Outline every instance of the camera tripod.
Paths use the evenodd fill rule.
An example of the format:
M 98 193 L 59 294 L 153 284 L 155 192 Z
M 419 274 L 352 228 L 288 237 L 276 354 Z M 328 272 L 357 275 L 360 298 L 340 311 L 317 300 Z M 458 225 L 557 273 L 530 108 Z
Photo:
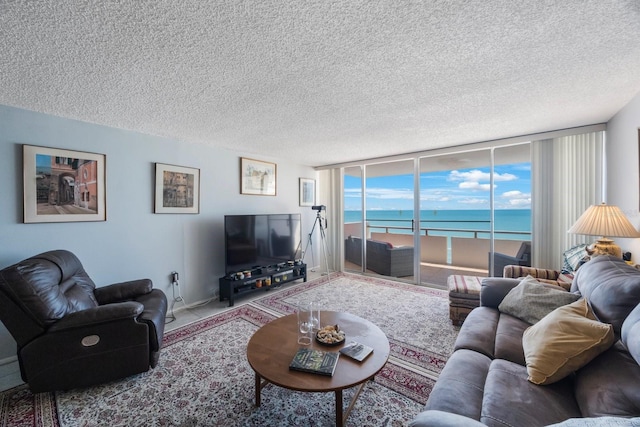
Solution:
M 325 217 L 323 226 L 323 219 L 321 216 L 321 212 L 322 211 L 318 210 L 313 226 L 310 233 L 308 235 L 308 240 L 307 244 L 303 253 L 303 262 L 308 250 L 311 246 L 312 258 L 312 262 L 315 258 L 313 248 L 312 237 L 317 224 L 319 225 L 322 247 L 325 261 L 326 273 L 328 277 L 330 273 L 328 259 L 328 252 L 326 240 L 326 236 L 325 231 L 327 222 Z

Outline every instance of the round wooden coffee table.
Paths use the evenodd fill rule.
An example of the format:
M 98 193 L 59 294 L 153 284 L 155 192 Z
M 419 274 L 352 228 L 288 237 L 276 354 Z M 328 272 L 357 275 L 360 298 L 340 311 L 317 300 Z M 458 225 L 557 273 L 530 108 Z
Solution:
M 288 389 L 306 392 L 335 392 L 336 426 L 343 426 L 354 404 L 366 382 L 377 374 L 387 362 L 390 350 L 388 339 L 378 327 L 369 321 L 348 313 L 328 311 L 322 311 L 320 315 L 321 319 L 321 326 L 336 324 L 346 333 L 346 343 L 353 340 L 367 345 L 373 348 L 373 353 L 360 363 L 344 355 L 340 355 L 333 377 L 290 370 L 289 365 L 297 350 L 302 346 L 297 343 L 297 316 L 293 314 L 276 319 L 260 328 L 250 339 L 247 349 L 248 360 L 255 373 L 255 392 L 256 406 L 260 406 L 261 390 L 268 382 Z M 343 390 L 360 385 L 346 411 L 343 412 Z M 324 346 L 314 340 L 309 347 L 327 351 L 337 351 L 344 346 Z

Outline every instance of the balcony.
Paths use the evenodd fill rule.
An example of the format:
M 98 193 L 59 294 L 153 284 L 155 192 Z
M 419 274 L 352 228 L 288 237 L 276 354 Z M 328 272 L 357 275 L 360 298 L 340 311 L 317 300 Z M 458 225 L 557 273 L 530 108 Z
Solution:
M 420 226 L 421 274 L 421 282 L 446 287 L 447 277 L 452 274 L 474 275 L 486 277 L 488 273 L 488 255 L 490 248 L 488 221 L 460 221 L 460 228 L 444 227 L 439 227 L 431 221 L 429 226 Z M 366 222 L 366 234 L 368 239 L 389 242 L 395 247 L 404 246 L 413 246 L 413 232 L 411 226 L 412 221 L 384 220 L 376 220 Z M 523 241 L 531 240 L 531 233 L 527 231 L 501 231 L 495 230 L 494 251 L 515 256 Z M 362 222 L 345 223 L 344 230 L 345 239 L 349 236 L 361 237 Z M 345 269 L 360 271 L 360 266 L 345 261 Z M 412 277 L 404 277 L 403 280 L 412 280 Z M 388 225 L 394 222 L 398 225 Z

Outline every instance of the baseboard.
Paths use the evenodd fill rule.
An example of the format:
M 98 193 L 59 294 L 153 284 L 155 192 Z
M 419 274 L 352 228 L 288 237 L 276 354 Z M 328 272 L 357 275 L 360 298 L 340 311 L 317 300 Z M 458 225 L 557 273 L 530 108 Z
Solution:
M 11 356 L 6 358 L 0 359 L 0 366 L 9 365 L 7 364 L 16 363 L 18 362 L 17 356 Z

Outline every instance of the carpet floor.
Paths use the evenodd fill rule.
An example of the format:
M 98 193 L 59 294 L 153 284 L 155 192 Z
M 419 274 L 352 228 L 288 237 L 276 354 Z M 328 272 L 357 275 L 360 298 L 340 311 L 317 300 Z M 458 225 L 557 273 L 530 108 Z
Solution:
M 335 421 L 334 393 L 303 393 L 268 385 L 262 390 L 262 404 L 258 409 L 254 404 L 254 374 L 246 359 L 246 345 L 252 334 L 263 325 L 280 316 L 292 313 L 298 301 L 320 301 L 324 310 L 345 311 L 370 320 L 385 332 L 391 345 L 390 359 L 374 381 L 368 382 L 350 415 L 346 425 L 371 426 L 404 426 L 421 410 L 453 346 L 459 328 L 452 326 L 448 317 L 448 299 L 445 291 L 356 275 L 338 273 L 269 293 L 265 296 L 166 333 L 159 364 L 152 371 L 94 387 L 63 392 L 32 394 L 25 385 L 0 393 L 0 426 L 26 426 L 57 427 L 92 426 L 331 426 Z M 349 404 L 353 389 L 344 392 L 345 407 Z

